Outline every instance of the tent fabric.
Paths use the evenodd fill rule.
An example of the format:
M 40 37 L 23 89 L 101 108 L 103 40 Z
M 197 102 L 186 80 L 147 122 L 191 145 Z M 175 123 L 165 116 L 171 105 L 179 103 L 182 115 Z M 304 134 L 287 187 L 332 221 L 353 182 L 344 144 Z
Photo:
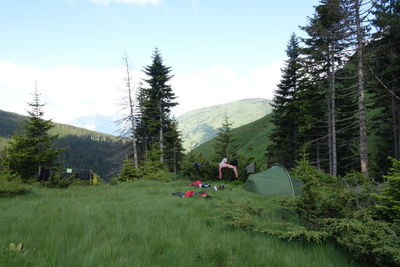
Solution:
M 244 186 L 244 189 L 264 195 L 277 196 L 284 196 L 295 197 L 301 194 L 301 187 L 303 186 L 303 182 L 299 179 L 290 176 L 289 172 L 280 164 L 274 164 L 272 167 L 264 171 L 250 175 L 247 181 Z
M 254 162 L 250 164 L 246 167 L 246 170 L 247 174 L 254 174 L 256 169 L 256 163 Z

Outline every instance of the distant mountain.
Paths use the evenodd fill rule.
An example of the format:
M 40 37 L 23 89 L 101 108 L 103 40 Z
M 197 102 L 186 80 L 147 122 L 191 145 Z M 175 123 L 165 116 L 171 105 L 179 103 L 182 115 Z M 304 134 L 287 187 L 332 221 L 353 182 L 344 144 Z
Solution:
M 259 98 L 255 98 L 253 99 L 245 99 L 218 105 L 211 106 L 190 111 L 182 115 L 177 118 L 180 132 L 181 131 L 184 142 L 184 148 L 190 150 L 211 139 L 216 136 L 218 130 L 222 125 L 225 112 L 227 112 L 229 119 L 233 124 L 232 127 L 236 128 L 259 119 L 272 112 L 272 109 L 270 100 Z
M 238 152 L 244 155 L 253 156 L 259 168 L 268 167 L 264 164 L 266 164 L 265 155 L 266 150 L 269 143 L 269 135 L 274 127 L 273 123 L 271 122 L 272 114 L 268 114 L 260 119 L 232 130 L 233 137 L 235 138 L 234 146 Z M 215 142 L 215 138 L 198 146 L 198 147 L 193 150 L 202 154 L 207 157 L 211 156 L 214 152 L 213 146 Z
M 107 180 L 118 170 L 124 155 L 121 152 L 125 146 L 114 136 L 69 125 L 55 123 L 55 127 L 51 130 L 51 134 L 56 134 L 60 136 L 56 141 L 56 146 L 65 148 L 65 151 L 60 155 L 60 159 L 63 163 L 64 167 L 76 169 L 91 169 Z M 4 148 L 10 137 L 22 130 L 23 125 L 26 119 L 26 116 L 0 110 L 0 151 Z

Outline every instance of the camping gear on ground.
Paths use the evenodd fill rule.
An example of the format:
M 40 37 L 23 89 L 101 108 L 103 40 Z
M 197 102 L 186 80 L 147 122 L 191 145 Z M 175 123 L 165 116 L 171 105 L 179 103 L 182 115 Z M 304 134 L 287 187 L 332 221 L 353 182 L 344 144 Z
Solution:
M 194 191 L 187 191 L 186 193 L 185 191 L 184 197 L 191 197 L 194 193 Z
M 182 192 L 176 192 L 174 193 L 171 194 L 173 195 L 181 197 L 184 197 L 185 194 Z
M 192 186 L 197 187 L 201 187 L 202 183 L 200 180 L 196 180 L 192 182 L 191 185 Z
M 251 174 L 243 187 L 244 189 L 264 195 L 277 196 L 284 196 L 295 197 L 301 194 L 301 188 L 303 184 L 302 180 L 291 176 L 287 170 L 280 164 L 274 164 L 272 167 L 259 173 Z
M 207 193 L 203 191 L 198 191 L 200 192 L 196 192 L 197 196 L 199 196 L 201 198 L 208 199 L 206 198 L 211 198 L 211 196 L 207 194 Z
M 224 190 L 225 189 L 224 185 L 219 185 L 221 186 L 215 186 L 212 188 L 216 191 L 220 190 Z
M 250 164 L 246 167 L 246 170 L 247 174 L 251 174 L 255 173 L 256 169 L 256 163 L 254 162 Z
M 212 186 L 211 184 L 203 183 L 199 180 L 194 180 L 196 181 L 191 182 L 190 186 L 202 188 L 212 188 L 216 191 L 219 190 L 223 190 L 224 188 L 223 184 L 221 188 L 221 186 Z
M 230 165 L 238 167 L 238 162 L 235 158 L 234 160 L 230 161 Z
M 178 192 L 172 193 L 172 195 L 182 197 L 189 197 L 196 196 L 200 198 L 205 198 L 203 199 L 211 198 L 211 196 L 207 193 L 204 191 L 200 191 L 196 192 L 192 191 L 188 191 L 184 193 L 182 192 Z

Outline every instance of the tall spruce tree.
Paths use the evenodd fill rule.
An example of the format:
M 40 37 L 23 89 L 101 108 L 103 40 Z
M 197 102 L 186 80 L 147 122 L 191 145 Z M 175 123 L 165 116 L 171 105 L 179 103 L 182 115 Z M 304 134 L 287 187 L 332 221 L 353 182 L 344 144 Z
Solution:
M 282 78 L 274 95 L 274 101 L 272 105 L 273 109 L 273 123 L 276 126 L 270 136 L 271 144 L 267 148 L 266 154 L 268 163 L 280 162 L 289 168 L 294 166 L 295 162 L 295 158 L 299 149 L 298 130 L 299 125 L 297 123 L 299 116 L 300 116 L 298 107 L 295 103 L 296 99 L 296 93 L 298 92 L 301 82 L 301 69 L 299 43 L 295 34 L 292 34 L 288 43 L 286 51 L 288 58 L 286 61 L 286 65 L 282 71 Z
M 358 109 L 358 96 L 357 85 L 355 84 L 354 73 L 356 66 L 356 61 L 355 63 L 351 60 L 341 69 L 337 73 L 336 81 L 337 117 L 337 125 L 338 131 L 337 135 L 338 175 L 344 175 L 350 171 L 359 169 L 360 163 L 360 157 L 358 152 L 359 142 L 359 130 Z
M 40 103 L 40 95 L 37 90 L 37 86 L 35 82 L 35 90 L 33 94 L 33 102 L 27 104 L 32 108 L 28 113 L 29 114 L 22 133 L 13 136 L 7 149 L 6 150 L 5 163 L 8 168 L 20 175 L 24 179 L 35 178 L 39 178 L 44 168 L 50 169 L 56 166 L 56 160 L 62 149 L 55 149 L 54 142 L 57 137 L 56 135 L 50 135 L 49 132 L 54 126 L 50 120 L 44 120 L 43 117 L 44 113 L 42 108 L 45 105 Z
M 305 145 L 304 149 L 308 150 L 310 163 L 317 167 L 319 171 L 325 170 L 329 168 L 325 159 L 327 154 L 324 150 L 326 146 L 325 140 L 327 135 L 326 118 L 326 92 L 324 89 L 324 83 L 312 75 L 315 74 L 312 65 L 303 64 L 303 72 L 310 75 L 303 77 L 301 86 L 296 94 L 296 104 L 300 112 L 299 116 L 296 121 L 297 125 L 299 126 L 297 138 L 300 140 L 300 144 Z
M 138 150 L 139 160 L 144 161 L 148 159 L 149 144 L 150 140 L 148 132 L 148 126 L 146 123 L 151 118 L 147 118 L 146 112 L 147 108 L 146 109 L 148 98 L 146 90 L 141 83 L 136 95 L 137 106 L 138 104 L 136 129 L 138 145 Z
M 144 80 L 149 86 L 149 87 L 141 89 L 142 118 L 141 116 L 142 123 L 142 127 L 145 127 L 147 138 L 146 139 L 147 144 L 153 147 L 157 142 L 160 152 L 160 162 L 164 163 L 166 141 L 165 138 L 165 134 L 168 130 L 168 123 L 170 119 L 171 108 L 177 105 L 175 101 L 176 97 L 172 90 L 171 86 L 168 83 L 173 76 L 171 73 L 171 68 L 164 65 L 162 57 L 157 47 L 154 52 L 152 64 L 144 68 L 144 72 L 148 78 Z
M 183 151 L 184 151 L 183 146 L 183 142 L 181 138 L 181 134 L 178 129 L 178 122 L 174 119 L 167 121 L 167 130 L 165 133 L 165 162 L 169 170 L 174 172 L 176 174 L 180 170 L 181 162 L 184 156 Z

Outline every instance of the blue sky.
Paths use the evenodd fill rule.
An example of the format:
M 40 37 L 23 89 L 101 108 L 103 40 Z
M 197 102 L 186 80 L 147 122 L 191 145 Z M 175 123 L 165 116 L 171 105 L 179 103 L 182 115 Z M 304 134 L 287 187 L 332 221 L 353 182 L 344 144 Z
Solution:
M 181 105 L 175 110 L 176 116 L 191 109 L 251 97 L 272 98 L 274 88 L 279 79 L 279 70 L 285 57 L 286 44 L 292 32 L 302 34 L 297 26 L 306 24 L 308 16 L 312 16 L 316 0 L 283 0 L 277 1 L 259 0 L 72 0 L 0 0 L 0 109 L 24 113 L 36 80 L 46 106 L 55 121 L 68 123 L 80 116 L 99 114 L 110 116 L 118 113 L 118 97 L 122 85 L 121 56 L 126 52 L 130 57 L 137 80 L 141 78 L 140 70 L 151 62 L 151 56 L 155 47 L 159 48 L 166 64 L 171 67 L 175 76 L 171 83 Z M 68 106 L 74 110 L 66 113 Z

